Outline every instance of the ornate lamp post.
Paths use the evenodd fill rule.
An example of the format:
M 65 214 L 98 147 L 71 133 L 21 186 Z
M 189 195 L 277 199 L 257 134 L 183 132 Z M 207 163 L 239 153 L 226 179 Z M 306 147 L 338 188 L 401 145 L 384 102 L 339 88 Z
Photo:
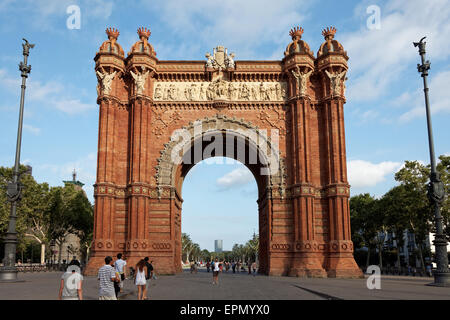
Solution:
M 419 52 L 422 64 L 418 64 L 417 68 L 423 79 L 427 121 L 430 156 L 431 167 L 430 182 L 428 188 L 428 195 L 430 202 L 434 209 L 436 230 L 434 243 L 436 253 L 437 269 L 434 273 L 434 283 L 430 284 L 436 286 L 450 286 L 450 273 L 448 267 L 447 242 L 446 237 L 443 232 L 442 216 L 440 210 L 441 205 L 445 197 L 445 192 L 443 184 L 440 178 L 439 174 L 436 170 L 436 166 L 432 130 L 431 117 L 429 107 L 428 89 L 427 82 L 428 71 L 430 68 L 430 62 L 425 60 L 425 48 L 426 42 L 422 41 L 427 37 L 424 37 L 418 42 L 413 43 L 415 47 L 419 47 Z
M 26 79 L 31 70 L 31 65 L 27 65 L 27 61 L 29 54 L 29 49 L 34 47 L 34 44 L 30 44 L 26 39 L 22 39 L 26 42 L 22 44 L 24 60 L 19 65 L 19 69 L 21 72 L 22 81 L 18 129 L 15 160 L 15 165 L 13 173 L 13 181 L 7 184 L 7 195 L 8 199 L 11 203 L 11 207 L 8 230 L 5 237 L 5 254 L 3 260 L 3 267 L 0 268 L 0 281 L 17 281 L 17 269 L 15 265 L 17 240 L 16 226 L 17 214 L 16 216 L 17 203 L 21 197 L 21 186 L 19 182 L 19 171 L 23 118 L 24 100 L 26 84 Z

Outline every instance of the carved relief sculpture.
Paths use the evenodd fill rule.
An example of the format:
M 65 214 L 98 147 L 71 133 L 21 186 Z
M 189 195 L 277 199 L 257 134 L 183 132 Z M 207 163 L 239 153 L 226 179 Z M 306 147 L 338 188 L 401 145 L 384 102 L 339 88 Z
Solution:
M 259 84 L 252 82 L 234 82 L 226 81 L 221 79 L 211 82 L 156 82 L 153 96 L 155 101 L 211 101 L 217 99 L 227 99 L 231 101 L 247 101 L 251 100 L 260 101 L 284 101 L 286 98 L 286 90 L 287 84 L 284 82 L 262 82 Z
M 113 73 L 108 73 L 103 70 L 103 73 L 96 71 L 97 77 L 99 81 L 99 83 L 97 86 L 97 93 L 100 97 L 100 94 L 109 95 L 111 91 L 111 87 L 112 81 L 116 75 L 117 71 L 111 72 Z M 101 88 L 101 92 L 100 91 Z
M 297 86 L 299 91 L 299 95 L 301 95 L 301 96 L 306 94 L 307 84 L 307 82 L 313 70 L 308 71 L 310 72 L 305 73 L 301 73 L 299 67 L 300 66 L 297 66 L 296 71 L 292 70 L 292 73 L 295 78 L 297 82 Z
M 137 72 L 137 70 L 135 74 L 132 70 L 130 70 L 130 74 L 131 74 L 135 82 L 135 90 L 136 94 L 143 94 L 145 89 L 145 83 L 148 76 L 149 72 L 145 67 L 142 67 L 142 72 L 140 73 Z
M 211 53 L 206 53 L 207 62 L 206 63 L 206 67 L 213 68 L 220 71 L 220 70 L 230 68 L 235 68 L 235 64 L 234 59 L 235 55 L 236 54 L 232 53 L 228 56 L 227 49 L 222 46 L 217 46 L 217 47 L 213 49 L 213 55 L 209 54 Z
M 345 76 L 346 72 L 345 70 L 340 73 L 338 72 L 332 74 L 326 70 L 325 71 L 326 74 L 330 80 L 330 84 L 331 92 L 332 96 L 340 96 L 341 94 L 341 82 L 342 80 Z M 345 83 L 344 86 L 345 88 Z

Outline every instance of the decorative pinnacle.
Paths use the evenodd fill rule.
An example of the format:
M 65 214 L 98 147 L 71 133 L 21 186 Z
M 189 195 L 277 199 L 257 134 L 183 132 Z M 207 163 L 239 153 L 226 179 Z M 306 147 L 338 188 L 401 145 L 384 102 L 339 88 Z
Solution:
M 143 38 L 148 39 L 151 34 L 151 31 L 148 29 L 144 27 L 140 27 L 137 31 L 138 34 L 141 39 Z
M 322 31 L 322 34 L 325 38 L 326 40 L 329 36 L 332 40 L 333 39 L 335 34 L 337 31 L 337 29 L 336 28 L 331 26 L 332 27 L 328 27 Z
M 300 27 L 297 26 L 297 27 L 292 28 L 289 33 L 292 38 L 293 39 L 297 37 L 300 39 L 304 31 L 304 29 Z
M 109 39 L 111 37 L 114 38 L 116 41 L 119 35 L 120 34 L 118 30 L 110 27 L 106 29 L 106 33 L 108 36 Z

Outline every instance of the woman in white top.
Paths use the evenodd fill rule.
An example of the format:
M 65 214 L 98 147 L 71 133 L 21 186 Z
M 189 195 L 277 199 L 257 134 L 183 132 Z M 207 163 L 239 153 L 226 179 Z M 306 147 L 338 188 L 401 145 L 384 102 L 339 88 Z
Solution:
M 218 286 L 218 277 L 220 270 L 220 263 L 217 258 L 216 258 L 214 262 L 213 273 L 213 284 L 217 284 Z
M 135 278 L 134 280 L 135 284 L 138 288 L 138 300 L 145 300 L 146 294 L 146 278 L 145 276 L 147 272 L 146 268 L 147 268 L 144 260 L 142 259 L 137 263 L 136 267 Z

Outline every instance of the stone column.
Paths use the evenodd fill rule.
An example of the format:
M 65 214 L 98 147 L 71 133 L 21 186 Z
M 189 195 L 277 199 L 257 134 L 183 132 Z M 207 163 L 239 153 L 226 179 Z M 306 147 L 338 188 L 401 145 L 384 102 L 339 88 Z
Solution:
M 94 197 L 95 201 L 94 214 L 94 227 L 90 258 L 87 273 L 95 273 L 96 269 L 104 264 L 104 260 L 105 256 L 114 254 L 115 247 L 114 236 L 115 195 L 115 185 L 113 175 L 114 159 L 115 153 L 114 144 L 116 141 L 115 128 L 116 122 L 115 118 L 117 110 L 117 101 L 111 98 L 104 97 L 100 99 L 99 122 L 99 129 L 96 184 L 94 186 Z
M 139 259 L 144 257 L 148 254 L 149 246 L 148 240 L 149 204 L 150 195 L 148 150 L 149 144 L 149 123 L 151 114 L 150 110 L 151 106 L 151 100 L 146 98 L 137 96 L 131 101 L 131 121 L 130 128 L 129 173 L 128 194 L 129 192 L 127 219 L 126 254 L 129 259 L 131 264 L 135 264 Z
M 330 159 L 328 167 L 328 181 L 327 190 L 329 221 L 329 233 L 328 254 L 326 268 L 329 277 L 360 277 L 362 274 L 355 261 L 353 255 L 353 244 L 351 240 L 350 225 L 349 198 L 349 185 L 347 180 L 346 165 L 345 139 L 343 109 L 344 99 L 340 96 L 327 99 L 324 104 L 324 116 L 326 124 L 327 136 L 327 151 Z
M 320 253 L 318 251 L 319 245 L 314 236 L 314 208 L 315 190 L 311 175 L 311 165 L 312 161 L 311 156 L 310 118 L 311 102 L 309 97 L 304 95 L 299 95 L 291 104 L 293 127 L 293 141 L 292 146 L 295 159 L 294 172 L 292 172 L 294 178 L 292 191 L 295 229 L 295 263 L 289 274 L 293 276 L 302 276 L 325 277 L 326 273 L 319 258 Z

